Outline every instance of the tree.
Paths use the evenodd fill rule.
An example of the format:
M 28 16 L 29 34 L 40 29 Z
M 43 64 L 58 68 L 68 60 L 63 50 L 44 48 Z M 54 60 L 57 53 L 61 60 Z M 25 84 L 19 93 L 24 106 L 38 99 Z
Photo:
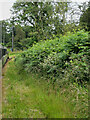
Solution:
M 14 37 L 15 35 L 14 40 L 14 44 L 15 48 L 19 49 L 23 49 L 21 48 L 23 47 L 21 43 L 22 41 L 25 37 L 25 33 L 20 25 L 16 25 L 14 29 L 15 34 Z
M 90 1 L 88 4 L 88 8 L 84 11 L 83 12 L 80 17 L 80 24 L 82 27 L 83 28 L 89 31 L 90 31 L 90 21 L 89 23 L 90 17 Z
M 11 42 L 10 37 L 11 39 L 11 33 L 10 24 L 8 20 L 3 20 L 1 21 L 2 23 L 2 43 L 5 45 L 10 42 Z
M 37 39 L 39 40 L 43 38 L 44 40 L 44 36 L 46 38 L 45 36 L 47 36 L 47 29 L 50 28 L 51 23 L 52 21 L 53 7 L 51 3 L 45 2 L 46 3 L 42 2 L 19 2 L 21 3 L 15 2 L 17 3 L 14 3 L 13 7 L 12 12 L 14 15 L 14 19 L 16 23 L 18 22 L 23 25 L 28 26 L 28 25 L 33 27 L 34 29 L 35 30 L 31 32 L 38 32 L 38 34 Z
M 57 34 L 59 34 L 63 32 L 64 34 L 65 26 L 66 19 L 65 14 L 68 10 L 68 4 L 70 3 L 64 2 L 57 3 L 55 2 L 48 2 L 42 1 L 44 2 L 18 2 L 14 3 L 13 7 L 12 8 L 12 13 L 14 17 L 15 23 L 17 23 L 17 22 L 25 26 L 31 26 L 33 27 L 33 31 L 31 31 L 31 33 L 33 32 L 37 34 L 34 34 L 36 37 L 38 41 L 44 39 L 42 40 L 49 39 L 50 39 L 54 33 Z

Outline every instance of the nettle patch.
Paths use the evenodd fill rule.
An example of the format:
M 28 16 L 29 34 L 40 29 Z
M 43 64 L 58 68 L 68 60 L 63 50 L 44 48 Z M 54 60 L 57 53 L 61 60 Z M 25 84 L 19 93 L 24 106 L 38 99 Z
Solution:
M 18 56 L 16 59 L 16 65 L 22 66 L 20 68 L 24 69 L 29 72 L 32 71 L 36 72 L 40 72 L 43 74 L 45 74 L 45 76 L 51 78 L 63 78 L 59 80 L 61 80 L 62 82 L 65 76 L 70 76 L 66 78 L 72 82 L 76 82 L 81 83 L 85 82 L 89 80 L 88 75 L 89 77 L 89 67 L 88 63 L 89 55 L 89 47 L 88 32 L 84 32 L 83 30 L 81 31 L 79 31 L 73 34 L 71 33 L 66 34 L 68 35 L 63 36 L 59 35 L 61 36 L 52 40 L 41 41 L 35 44 L 30 48 L 26 51 Z M 67 75 L 68 74 L 70 75 Z

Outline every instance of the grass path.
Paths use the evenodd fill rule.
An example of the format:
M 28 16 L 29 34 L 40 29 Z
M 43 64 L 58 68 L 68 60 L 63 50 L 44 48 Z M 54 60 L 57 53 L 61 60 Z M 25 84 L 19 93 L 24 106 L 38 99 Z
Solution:
M 2 112 L 3 118 L 71 118 L 72 116 L 72 114 L 71 110 L 72 106 L 63 99 L 65 98 L 59 95 L 61 94 L 55 94 L 55 91 L 51 88 L 53 87 L 48 87 L 48 83 L 37 75 L 31 74 L 27 74 L 26 72 L 22 71 L 22 73 L 18 73 L 18 68 L 15 67 L 14 63 L 14 59 L 12 59 L 12 60 L 8 62 L 6 66 L 4 67 L 3 74 L 3 105 L 2 109 L 3 113 Z

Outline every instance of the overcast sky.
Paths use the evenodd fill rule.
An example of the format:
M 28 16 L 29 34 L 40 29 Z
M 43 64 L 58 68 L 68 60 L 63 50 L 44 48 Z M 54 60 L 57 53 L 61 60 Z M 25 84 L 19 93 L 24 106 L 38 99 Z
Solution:
M 4 20 L 10 18 L 11 15 L 10 10 L 13 4 L 16 0 L 0 0 L 0 20 Z M 84 2 L 87 1 L 87 0 L 70 0 L 74 2 Z M 90 1 L 88 0 L 88 1 Z

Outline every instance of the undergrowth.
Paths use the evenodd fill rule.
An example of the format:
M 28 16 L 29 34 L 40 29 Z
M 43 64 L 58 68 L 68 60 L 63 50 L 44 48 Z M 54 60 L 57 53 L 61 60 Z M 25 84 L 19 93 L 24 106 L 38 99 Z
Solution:
M 20 75 L 24 69 L 29 75 L 32 71 L 32 74 L 37 74 L 45 81 L 41 82 L 40 80 L 40 83 L 42 83 L 46 82 L 49 90 L 50 85 L 55 92 L 57 94 L 58 92 L 68 99 L 64 99 L 69 103 L 72 104 L 73 108 L 72 113 L 74 118 L 87 118 L 88 116 L 88 90 L 87 88 L 89 80 L 89 68 L 90 70 L 89 63 L 89 51 L 90 51 L 89 47 L 88 32 L 80 31 L 79 31 L 75 33 L 74 34 L 70 33 L 65 36 L 61 36 L 57 38 L 57 37 L 53 40 L 48 40 L 37 43 L 30 48 L 26 51 L 22 53 L 18 56 L 16 57 L 15 62 L 16 67 L 18 67 L 18 70 L 17 70 Z

